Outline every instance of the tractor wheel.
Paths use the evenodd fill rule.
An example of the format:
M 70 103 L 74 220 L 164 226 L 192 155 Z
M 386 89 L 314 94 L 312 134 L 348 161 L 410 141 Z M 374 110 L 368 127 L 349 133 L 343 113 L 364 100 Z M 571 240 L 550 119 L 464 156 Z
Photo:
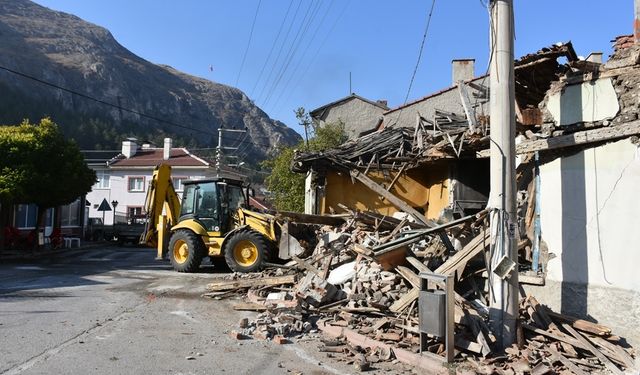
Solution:
M 249 230 L 242 230 L 232 235 L 232 237 L 227 240 L 224 252 L 226 263 L 232 271 L 245 273 L 258 271 L 262 268 L 264 264 L 269 258 L 269 249 L 265 238 L 257 232 Z
M 188 273 L 197 271 L 202 261 L 204 252 L 205 252 L 204 245 L 200 237 L 191 231 L 182 229 L 184 230 L 177 230 L 171 237 L 168 248 L 168 254 L 172 265 L 175 270 L 179 272 L 186 272 Z

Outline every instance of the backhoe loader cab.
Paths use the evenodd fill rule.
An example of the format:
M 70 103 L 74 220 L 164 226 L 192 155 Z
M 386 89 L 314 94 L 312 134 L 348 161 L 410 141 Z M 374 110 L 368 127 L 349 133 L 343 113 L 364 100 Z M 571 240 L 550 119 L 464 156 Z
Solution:
M 235 272 L 253 272 L 261 269 L 270 258 L 270 249 L 276 247 L 282 231 L 281 224 L 277 223 L 274 216 L 248 210 L 249 189 L 239 180 L 219 178 L 183 182 L 184 186 L 182 198 L 178 198 L 171 182 L 171 169 L 168 165 L 160 164 L 154 171 L 147 193 L 145 208 L 147 219 L 145 231 L 141 237 L 140 243 L 158 248 L 158 258 L 169 258 L 175 270 L 182 272 L 192 272 L 198 269 L 204 257 L 209 257 L 214 264 L 223 260 Z
M 248 207 L 248 198 L 245 194 L 245 190 L 241 181 L 224 179 L 211 179 L 207 180 L 187 181 L 183 183 L 184 187 L 181 206 L 179 221 L 192 219 L 198 223 L 209 232 L 219 232 L 223 233 L 233 229 L 233 220 L 238 209 L 244 208 Z

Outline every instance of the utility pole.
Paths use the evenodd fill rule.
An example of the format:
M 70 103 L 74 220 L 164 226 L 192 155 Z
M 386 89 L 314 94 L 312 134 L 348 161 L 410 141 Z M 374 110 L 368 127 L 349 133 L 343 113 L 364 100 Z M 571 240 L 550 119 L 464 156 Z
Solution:
M 492 49 L 490 67 L 490 186 L 491 260 L 489 278 L 491 295 L 490 302 L 490 322 L 501 349 L 508 347 L 515 341 L 519 301 L 517 238 L 515 163 L 515 118 L 514 63 L 514 29 L 513 0 L 491 0 L 491 12 L 490 29 Z M 503 279 L 494 272 L 499 270 L 498 264 L 505 265 L 504 256 L 516 264 Z
M 634 42 L 639 44 L 640 40 L 640 0 L 634 0 Z
M 220 177 L 221 166 L 223 159 L 223 150 L 235 150 L 239 147 L 227 147 L 223 146 L 223 132 L 240 133 L 246 133 L 248 129 L 226 129 L 221 126 L 218 129 L 218 143 L 216 149 L 216 177 Z

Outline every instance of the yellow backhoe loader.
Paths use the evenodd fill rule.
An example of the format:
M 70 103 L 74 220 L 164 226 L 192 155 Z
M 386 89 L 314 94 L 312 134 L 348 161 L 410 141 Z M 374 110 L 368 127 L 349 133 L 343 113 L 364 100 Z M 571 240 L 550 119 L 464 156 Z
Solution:
M 279 247 L 279 258 L 287 259 L 304 251 L 299 242 L 288 233 L 288 224 L 279 222 L 274 215 L 256 212 L 248 209 L 249 193 L 250 189 L 241 181 L 222 177 L 209 179 L 183 182 L 184 189 L 181 201 L 178 197 L 172 184 L 170 165 L 162 164 L 155 168 L 147 193 L 145 207 L 147 218 L 145 230 L 141 236 L 139 243 L 157 248 L 157 259 L 169 258 L 174 269 L 180 272 L 193 272 L 198 269 L 204 257 L 210 257 L 213 263 L 224 260 L 231 270 L 238 272 L 252 272 L 260 270 Z

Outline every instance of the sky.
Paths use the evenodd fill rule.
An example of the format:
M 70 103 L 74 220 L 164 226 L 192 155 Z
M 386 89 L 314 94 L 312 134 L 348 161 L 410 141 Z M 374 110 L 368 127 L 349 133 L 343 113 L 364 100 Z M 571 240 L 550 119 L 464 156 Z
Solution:
M 485 74 L 488 65 L 489 43 L 487 0 L 436 0 L 422 55 L 411 90 L 409 86 L 417 61 L 432 1 L 404 0 L 389 1 L 365 0 L 189 0 L 178 1 L 158 0 L 35 0 L 40 4 L 55 10 L 67 12 L 108 29 L 120 44 L 146 60 L 171 66 L 187 73 L 239 88 L 272 118 L 282 121 L 299 133 L 303 132 L 293 113 L 298 106 L 311 110 L 348 95 L 352 92 L 372 100 L 387 100 L 391 108 L 402 105 L 407 97 L 411 101 L 451 85 L 451 59 L 475 58 L 475 75 Z M 633 0 L 564 0 L 515 0 L 515 56 L 521 56 L 558 42 L 572 41 L 578 55 L 586 56 L 595 51 L 603 52 L 605 60 L 611 52 L 611 41 L 615 36 L 632 33 L 633 15 Z

